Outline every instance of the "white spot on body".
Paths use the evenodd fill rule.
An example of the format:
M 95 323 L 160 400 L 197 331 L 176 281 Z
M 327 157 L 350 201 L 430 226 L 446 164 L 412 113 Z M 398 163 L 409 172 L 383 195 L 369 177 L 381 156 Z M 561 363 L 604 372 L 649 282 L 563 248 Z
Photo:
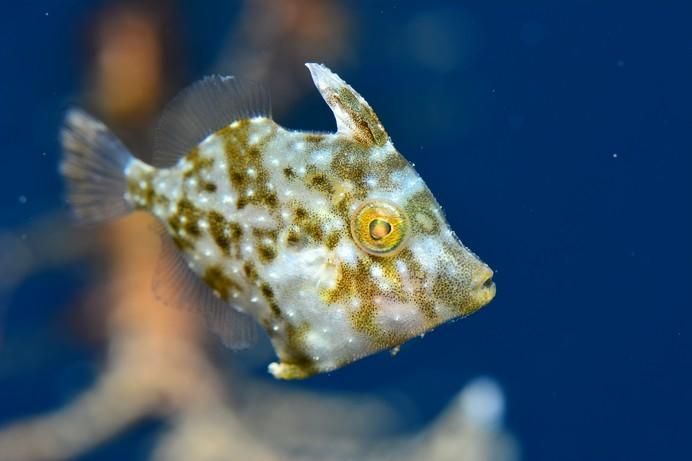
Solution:
M 387 142 L 384 146 L 372 148 L 370 152 L 370 159 L 375 162 L 383 161 L 386 157 L 395 151 L 391 143 L 392 142 Z
M 355 246 L 349 241 L 343 238 L 339 243 L 335 249 L 335 252 L 338 258 L 347 265 L 352 267 L 356 265 L 358 260 L 357 250 Z
M 311 162 L 318 166 L 324 167 L 328 165 L 331 159 L 331 156 L 329 151 L 323 149 L 319 150 L 315 150 L 311 156 Z
M 437 272 L 438 265 L 437 262 L 437 258 L 442 252 L 442 247 L 438 238 L 424 237 L 411 242 L 410 247 L 418 263 L 427 271 L 431 273 Z
M 403 260 L 398 259 L 395 264 L 398 272 L 402 274 L 406 274 L 408 272 L 406 264 Z

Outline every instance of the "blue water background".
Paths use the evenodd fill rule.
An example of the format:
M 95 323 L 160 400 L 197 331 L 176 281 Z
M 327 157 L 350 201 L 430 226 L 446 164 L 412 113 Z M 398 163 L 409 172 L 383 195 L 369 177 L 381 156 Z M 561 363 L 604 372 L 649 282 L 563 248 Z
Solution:
M 686 2 L 581 1 L 432 1 L 420 2 L 348 2 L 358 22 L 353 64 L 335 69 L 375 107 L 397 148 L 413 162 L 442 205 L 453 228 L 470 248 L 496 269 L 497 299 L 469 319 L 446 326 L 407 347 L 394 359 L 385 353 L 295 386 L 321 390 L 371 393 L 399 391 L 415 398 L 421 425 L 435 416 L 466 381 L 480 374 L 495 377 L 507 393 L 507 425 L 519 437 L 524 460 L 612 460 L 691 459 L 692 357 L 690 285 L 692 278 L 692 91 L 692 5 Z M 62 184 L 56 170 L 59 154 L 57 132 L 63 112 L 83 82 L 78 32 L 96 3 L 86 0 L 38 1 L 4 3 L 0 20 L 0 228 L 21 228 L 41 214 L 62 208 Z M 60 309 L 84 284 L 84 269 L 77 266 L 31 276 L 12 296 L 4 327 L 6 345 L 0 351 L 0 424 L 61 406 L 94 380 L 99 356 L 66 337 L 42 335 L 62 320 Z M 211 66 L 236 8 L 232 1 L 186 2 L 184 19 L 192 50 L 190 77 L 200 76 Z M 87 460 L 144 459 L 158 431 L 154 423 L 145 423 L 79 459 Z M 315 90 L 279 122 L 294 128 L 331 130 L 334 121 Z M 422 13 L 449 23 L 431 32 L 428 43 L 407 39 L 406 30 Z

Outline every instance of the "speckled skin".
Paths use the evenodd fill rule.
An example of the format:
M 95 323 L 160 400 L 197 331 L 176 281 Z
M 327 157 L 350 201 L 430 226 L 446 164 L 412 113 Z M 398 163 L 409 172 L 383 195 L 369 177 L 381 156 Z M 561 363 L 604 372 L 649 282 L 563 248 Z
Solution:
M 453 318 L 469 315 L 490 301 L 495 293 L 491 270 L 461 243 L 447 225 L 438 203 L 417 173 L 395 148 L 369 105 L 349 86 L 323 66 L 309 65 L 315 83 L 337 118 L 338 131 L 332 135 L 288 131 L 266 117 L 237 120 L 208 137 L 172 168 L 157 170 L 135 159 L 127 167 L 128 188 L 127 199 L 134 207 L 150 210 L 162 221 L 191 267 L 222 299 L 254 316 L 269 334 L 280 361 L 269 366 L 271 374 L 280 378 L 300 378 L 332 370 L 377 351 L 394 347 Z M 376 256 L 363 251 L 354 241 L 350 226 L 353 213 L 364 203 L 381 201 L 398 207 L 410 222 L 401 250 L 392 255 Z

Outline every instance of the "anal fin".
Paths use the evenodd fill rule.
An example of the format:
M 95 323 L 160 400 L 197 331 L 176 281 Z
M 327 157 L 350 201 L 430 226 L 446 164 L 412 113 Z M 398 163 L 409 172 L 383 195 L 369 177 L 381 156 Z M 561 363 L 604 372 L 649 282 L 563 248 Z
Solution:
M 223 300 L 219 298 L 189 266 L 181 252 L 175 245 L 161 224 L 156 231 L 160 234 L 162 248 L 153 282 L 154 295 L 164 304 L 184 309 L 192 309 L 199 313 L 206 326 L 219 337 L 225 346 L 234 350 L 240 350 L 252 346 L 257 340 L 257 325 L 254 319 L 249 315 L 239 311 Z

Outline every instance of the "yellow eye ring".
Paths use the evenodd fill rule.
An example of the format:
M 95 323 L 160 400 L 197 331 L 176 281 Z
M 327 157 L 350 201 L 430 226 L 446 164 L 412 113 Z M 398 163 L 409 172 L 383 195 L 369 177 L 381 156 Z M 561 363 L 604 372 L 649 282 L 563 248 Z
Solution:
M 409 221 L 403 210 L 393 204 L 383 201 L 369 201 L 359 206 L 351 217 L 351 231 L 354 241 L 363 251 L 376 256 L 392 256 L 402 249 L 409 232 Z

